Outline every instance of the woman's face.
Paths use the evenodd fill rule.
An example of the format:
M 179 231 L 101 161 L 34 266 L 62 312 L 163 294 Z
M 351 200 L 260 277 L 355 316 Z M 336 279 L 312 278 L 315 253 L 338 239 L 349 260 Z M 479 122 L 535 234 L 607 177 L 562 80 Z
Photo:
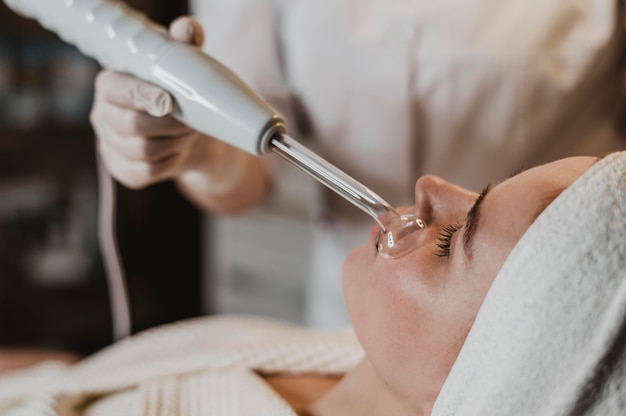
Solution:
M 431 176 L 422 177 L 415 185 L 415 206 L 408 209 L 426 222 L 424 237 L 411 253 L 398 259 L 386 259 L 377 254 L 375 246 L 376 226 L 369 241 L 353 251 L 346 260 L 343 272 L 344 294 L 355 332 L 377 372 L 395 392 L 405 395 L 421 395 L 415 399 L 434 400 L 457 356 L 490 285 L 514 246 L 536 217 L 559 193 L 574 181 L 598 159 L 590 157 L 577 157 L 562 160 L 530 169 L 499 184 L 481 196 Z

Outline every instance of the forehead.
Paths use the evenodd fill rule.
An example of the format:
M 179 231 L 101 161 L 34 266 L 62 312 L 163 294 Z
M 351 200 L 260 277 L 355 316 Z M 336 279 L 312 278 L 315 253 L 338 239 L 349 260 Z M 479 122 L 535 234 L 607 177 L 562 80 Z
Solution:
M 486 197 L 481 208 L 482 214 L 478 224 L 477 239 L 482 242 L 483 249 L 489 247 L 490 251 L 497 249 L 505 257 L 539 214 L 565 189 L 599 159 L 592 157 L 575 157 L 561 160 L 529 169 L 511 178 L 496 186 Z
M 596 157 L 578 156 L 580 157 L 572 157 L 555 161 L 529 169 L 511 179 L 511 181 L 515 180 L 520 181 L 538 181 L 546 185 L 551 185 L 557 187 L 567 187 L 598 160 L 600 159 Z
M 515 204 L 521 204 L 520 207 L 526 206 L 528 202 L 541 205 L 545 208 L 559 193 L 569 186 L 599 159 L 595 157 L 588 157 L 572 157 L 555 161 L 529 169 L 509 179 L 496 187 L 491 194 L 506 194 L 500 197 L 509 199 Z

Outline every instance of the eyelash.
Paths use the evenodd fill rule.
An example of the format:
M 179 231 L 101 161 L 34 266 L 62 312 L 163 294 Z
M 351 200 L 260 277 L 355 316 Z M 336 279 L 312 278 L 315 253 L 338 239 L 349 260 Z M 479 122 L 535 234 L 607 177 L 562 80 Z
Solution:
M 442 229 L 437 238 L 438 243 L 436 244 L 438 248 L 437 252 L 437 256 L 442 257 L 450 257 L 450 246 L 453 235 L 460 229 L 460 225 L 449 224 Z

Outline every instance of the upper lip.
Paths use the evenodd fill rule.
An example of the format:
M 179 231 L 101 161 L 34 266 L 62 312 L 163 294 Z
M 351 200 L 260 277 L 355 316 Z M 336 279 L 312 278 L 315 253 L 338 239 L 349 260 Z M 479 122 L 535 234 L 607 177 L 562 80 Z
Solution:
M 377 223 L 372 227 L 370 235 L 370 240 L 375 243 L 378 235 L 379 234 L 381 230 L 381 226 Z

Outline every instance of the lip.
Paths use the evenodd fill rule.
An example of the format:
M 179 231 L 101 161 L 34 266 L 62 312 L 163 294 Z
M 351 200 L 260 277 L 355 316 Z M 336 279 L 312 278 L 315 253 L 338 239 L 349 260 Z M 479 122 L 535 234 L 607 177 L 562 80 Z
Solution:
M 376 239 L 378 235 L 381 230 L 381 226 L 380 225 L 376 223 L 371 229 L 370 234 L 370 242 L 374 244 L 376 243 Z

